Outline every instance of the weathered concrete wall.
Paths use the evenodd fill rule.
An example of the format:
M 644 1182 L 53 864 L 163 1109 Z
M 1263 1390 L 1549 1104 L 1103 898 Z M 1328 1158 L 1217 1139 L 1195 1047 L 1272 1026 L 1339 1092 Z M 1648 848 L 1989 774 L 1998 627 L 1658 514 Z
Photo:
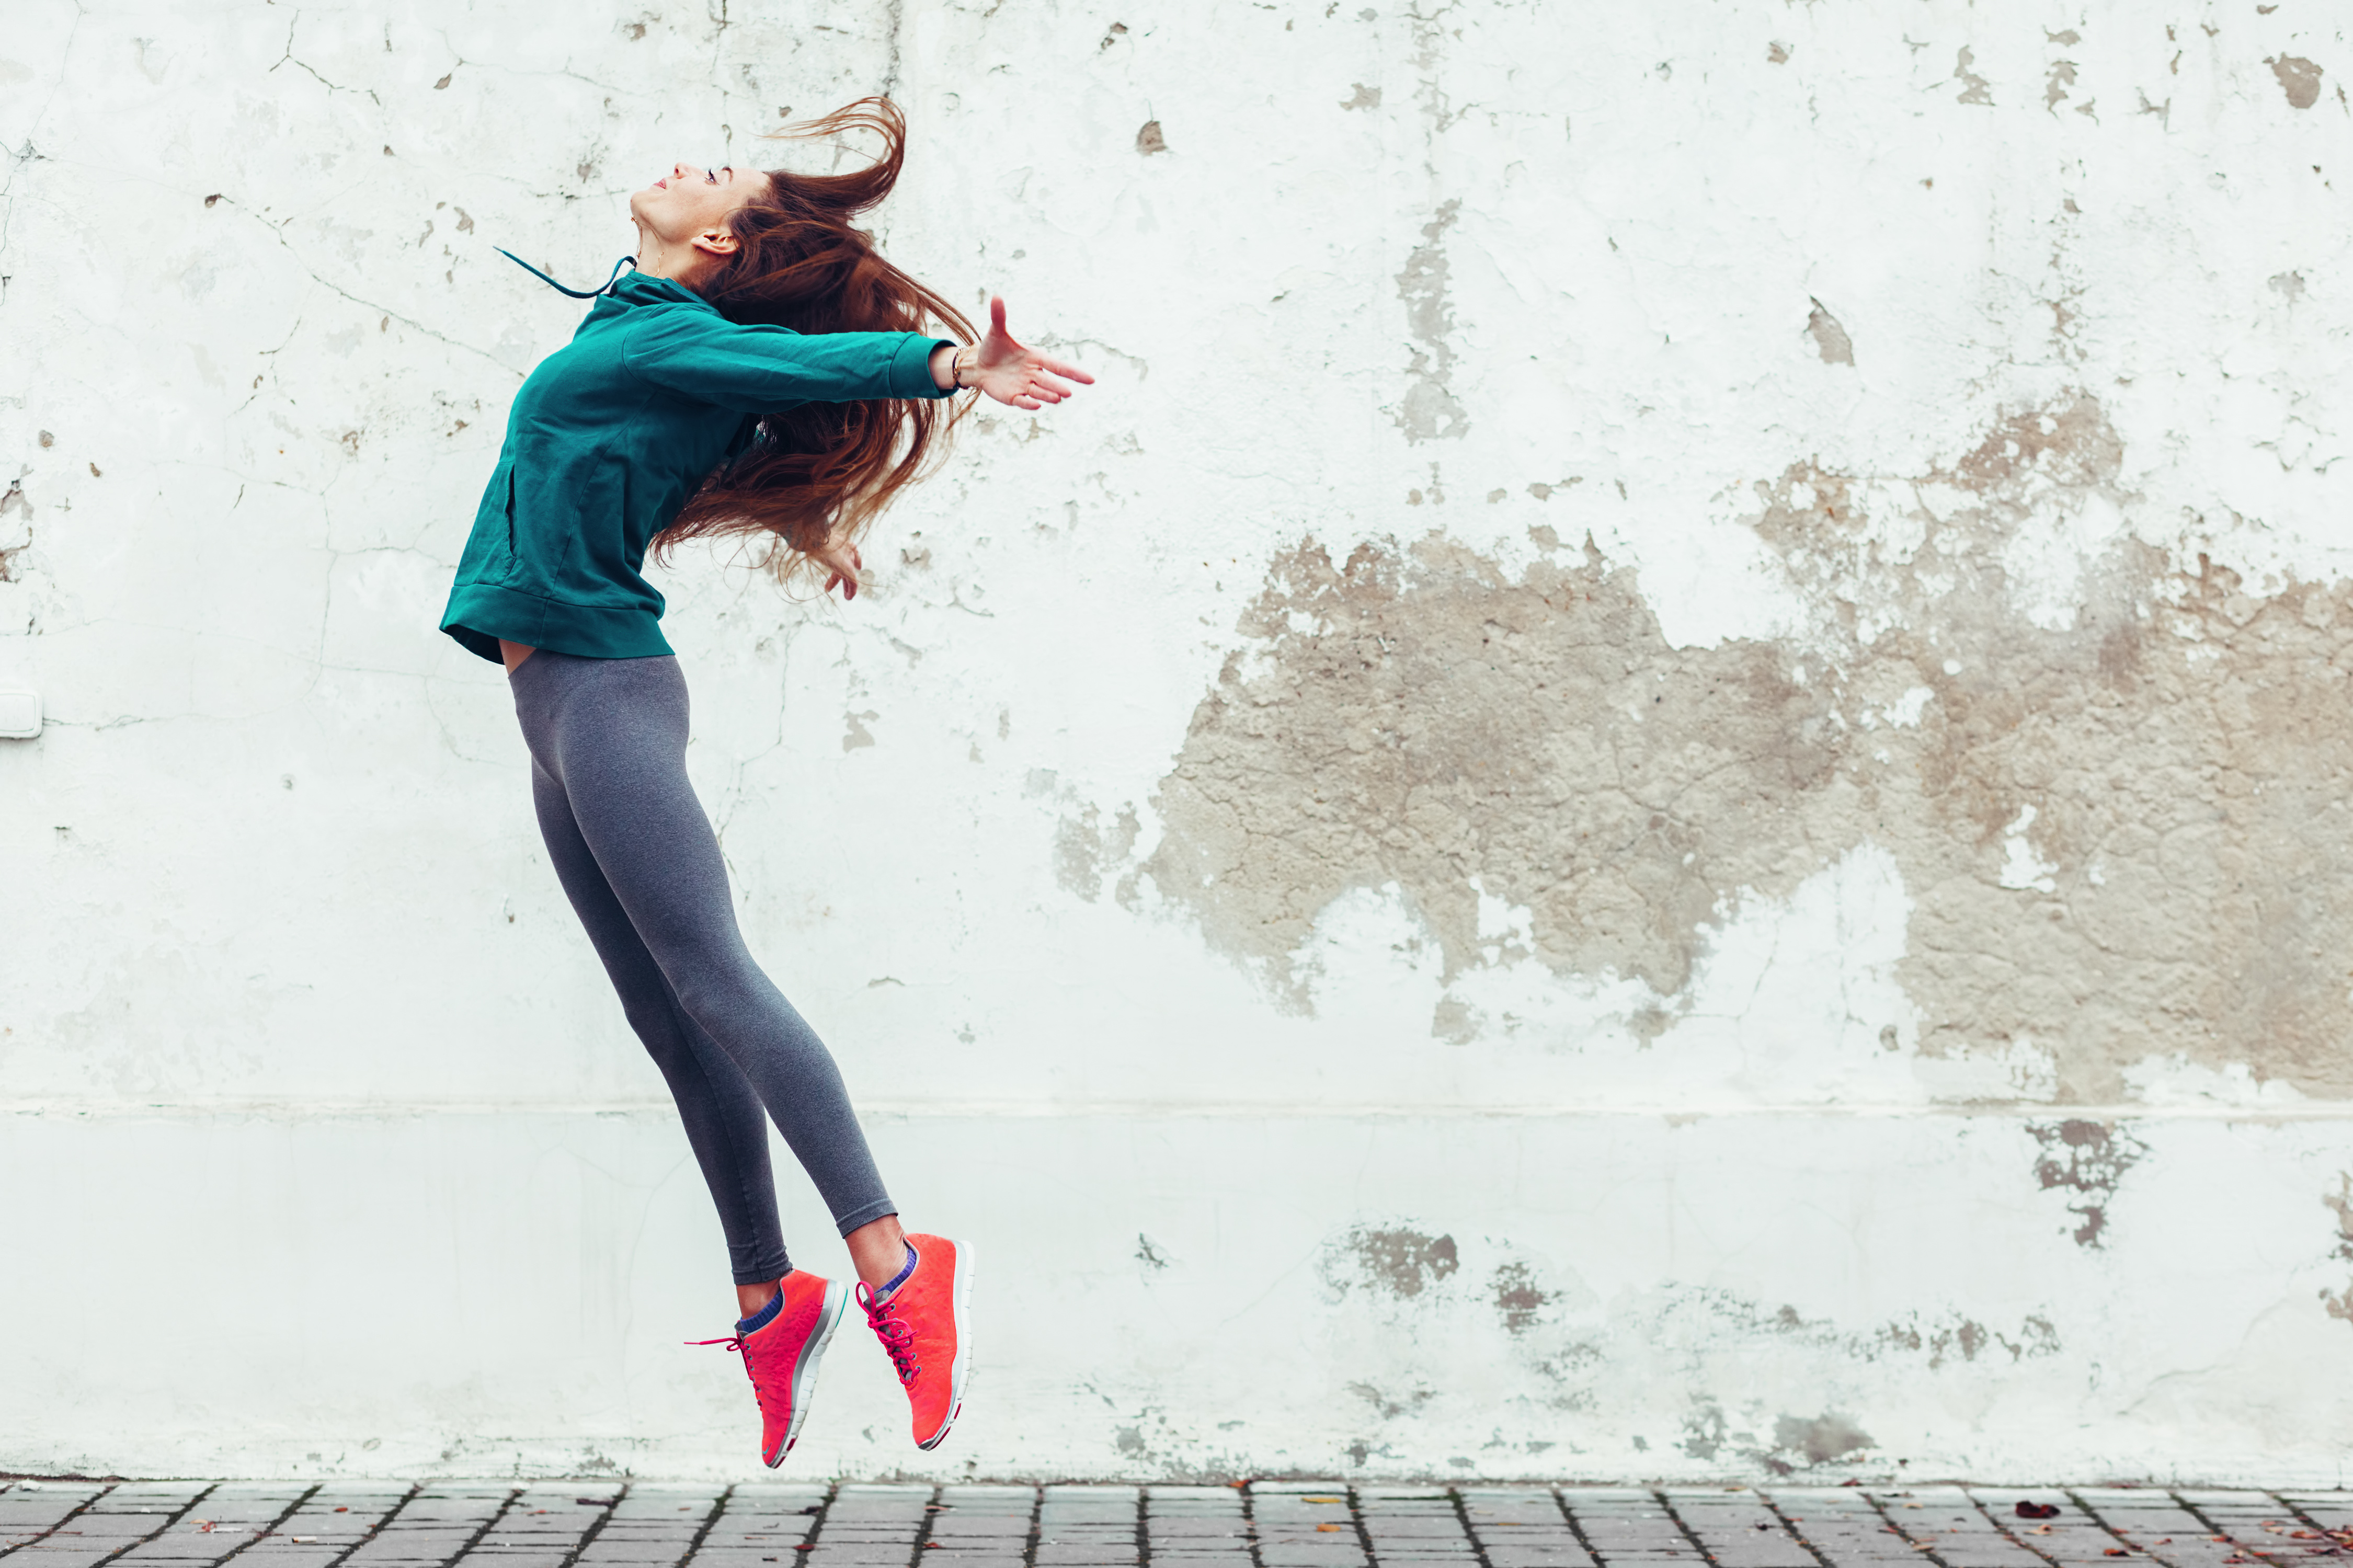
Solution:
M 2337 181 L 2353 174 L 2352 27 L 2324 5 L 1198 4 L 213 6 L 13 0 L 0 40 L 0 683 L 42 692 L 46 733 L 0 746 L 0 1469 L 745 1472 L 748 1403 L 732 1362 L 676 1343 L 724 1329 L 723 1255 L 691 1161 L 538 852 L 501 679 L 431 630 L 512 389 L 578 314 L 489 247 L 592 279 L 627 245 L 624 195 L 675 157 L 752 160 L 758 130 L 887 87 L 913 116 L 915 158 L 882 229 L 894 257 L 1095 367 L 1102 384 L 1050 416 L 976 417 L 944 475 L 886 521 L 872 596 L 814 607 L 700 557 L 660 577 L 699 704 L 692 768 L 722 829 L 754 944 L 837 1047 L 909 1217 L 982 1247 L 984 1376 L 951 1447 L 919 1457 L 879 1357 L 845 1337 L 797 1469 L 883 1474 L 2185 1477 L 2335 1480 L 2353 1405 L 2353 764 L 2348 245 Z M 809 1264 L 835 1259 L 815 1195 L 787 1175 L 787 1221 Z

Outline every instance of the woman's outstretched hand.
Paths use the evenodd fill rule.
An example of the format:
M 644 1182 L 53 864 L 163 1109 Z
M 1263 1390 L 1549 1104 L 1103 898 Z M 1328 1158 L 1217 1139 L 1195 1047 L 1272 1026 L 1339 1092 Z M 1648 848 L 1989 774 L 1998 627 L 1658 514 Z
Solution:
M 842 596 L 845 603 L 855 598 L 860 584 L 862 559 L 854 545 L 829 538 L 821 544 L 807 552 L 807 555 L 828 568 L 830 574 L 823 591 L 828 595 L 838 586 L 843 590 Z
M 1074 365 L 1045 356 L 1017 342 L 1008 331 L 1006 305 L 1001 297 L 990 298 L 990 329 L 982 342 L 965 355 L 962 384 L 1006 405 L 1030 411 L 1065 400 L 1076 390 L 1070 383 L 1092 384 L 1094 377 Z

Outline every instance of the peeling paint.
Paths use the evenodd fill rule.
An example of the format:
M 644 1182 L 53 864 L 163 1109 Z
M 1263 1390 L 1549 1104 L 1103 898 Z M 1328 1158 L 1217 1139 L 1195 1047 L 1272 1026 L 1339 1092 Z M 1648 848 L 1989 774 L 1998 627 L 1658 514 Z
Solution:
M 2289 104 L 2298 110 L 2309 110 L 2318 101 L 2324 71 L 2316 62 L 2300 57 L 2284 55 L 2266 58 L 2265 63 L 2271 67 Z
M 1843 326 L 1831 314 L 1819 299 L 1813 298 L 1806 331 L 1813 340 L 1823 363 L 1852 365 L 1854 362 L 1852 342 Z
M 2079 1247 L 2099 1247 L 2108 1222 L 2107 1209 L 2125 1173 L 2147 1153 L 2147 1145 L 2111 1124 L 2068 1119 L 2054 1125 L 2030 1125 L 2028 1130 L 2044 1150 L 2033 1170 L 2042 1190 L 2062 1190 L 2073 1194 L 2067 1206 L 2082 1221 L 2072 1235 Z
M 1527 1264 L 1514 1260 L 1496 1268 L 1491 1281 L 1500 1319 L 1507 1331 L 1514 1334 L 1524 1333 L 1535 1325 L 1543 1310 L 1554 1300 L 1553 1295 L 1538 1288 Z
M 1449 978 L 1514 956 L 1485 953 L 1473 881 L 1530 918 L 1526 952 L 1561 975 L 1639 979 L 1672 1016 L 1720 924 L 1753 892 L 1779 897 L 1852 845 L 1891 850 L 1915 906 L 1901 976 L 1930 1055 L 2032 1047 L 2054 1057 L 2061 1101 L 2118 1099 L 2126 1068 L 2150 1057 L 2242 1064 L 2314 1094 L 2353 1090 L 2353 1066 L 2336 1045 L 2353 1026 L 2353 1001 L 2332 956 L 2353 946 L 2353 835 L 2310 830 L 2346 813 L 2353 731 L 2342 719 L 2353 658 L 2353 595 L 2294 581 L 2263 598 L 2210 560 L 2185 570 L 2117 532 L 2073 574 L 2063 615 L 2046 607 L 2055 580 L 2036 563 L 2052 530 L 2117 515 L 2122 446 L 2094 397 L 2080 395 L 2000 418 L 1968 451 L 1914 477 L 1852 476 L 1799 463 L 1755 486 L 1754 530 L 1823 618 L 1791 640 L 1669 647 L 1634 579 L 1595 550 L 1545 550 L 1517 575 L 1440 536 L 1364 542 L 1339 563 L 1312 539 L 1280 556 L 1155 804 L 1166 828 L 1144 868 L 1166 899 L 1301 1005 L 1300 947 L 1319 911 L 1347 889 L 1395 884 L 1434 936 Z M 1465 1018 L 1441 1013 L 1437 1032 L 1460 1038 Z
M 1451 1236 L 1430 1236 L 1405 1227 L 1378 1228 L 1358 1226 L 1326 1247 L 1324 1278 L 1336 1289 L 1344 1292 L 1356 1284 L 1401 1300 L 1419 1297 L 1427 1288 L 1451 1278 L 1459 1268 L 1458 1248 Z
M 1399 299 L 1405 303 L 1409 334 L 1414 345 L 1408 373 L 1409 386 L 1397 416 L 1397 424 L 1411 442 L 1461 438 L 1469 430 L 1469 415 L 1448 384 L 1457 359 L 1449 337 L 1454 326 L 1448 294 L 1449 266 L 1443 238 L 1459 216 L 1460 199 L 1451 199 L 1440 205 L 1435 216 L 1420 229 L 1424 243 L 1410 253 L 1404 268 L 1396 279 Z

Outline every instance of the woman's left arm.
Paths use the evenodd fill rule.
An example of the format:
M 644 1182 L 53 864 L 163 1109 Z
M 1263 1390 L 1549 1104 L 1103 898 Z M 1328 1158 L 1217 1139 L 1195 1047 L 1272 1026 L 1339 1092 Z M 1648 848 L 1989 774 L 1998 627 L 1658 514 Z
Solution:
M 1007 309 L 1001 297 L 991 297 L 989 331 L 979 344 L 955 348 L 943 343 L 933 351 L 929 363 L 934 384 L 943 390 L 973 389 L 1009 405 L 1032 411 L 1065 400 L 1076 391 L 1070 382 L 1091 385 L 1095 378 L 1077 366 L 1048 357 L 1016 342 L 1007 330 Z
M 779 326 L 733 323 L 709 310 L 682 307 L 650 310 L 626 329 L 620 353 L 625 365 L 647 381 L 689 397 L 740 412 L 763 413 L 798 403 L 935 397 L 944 394 L 928 370 L 930 357 L 945 343 L 925 335 L 899 332 L 851 332 L 803 335 Z

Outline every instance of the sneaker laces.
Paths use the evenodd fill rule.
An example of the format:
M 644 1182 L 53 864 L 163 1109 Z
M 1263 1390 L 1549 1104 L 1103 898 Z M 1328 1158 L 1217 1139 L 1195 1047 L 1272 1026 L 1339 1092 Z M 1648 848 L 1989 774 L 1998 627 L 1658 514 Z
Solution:
M 858 1287 L 858 1299 L 868 1318 L 868 1321 L 891 1359 L 902 1385 L 910 1384 L 922 1370 L 916 1356 L 914 1328 L 904 1320 L 892 1314 L 896 1294 L 876 1300 L 870 1287 L 860 1281 Z
M 767 1415 L 767 1393 L 753 1358 L 745 1347 L 746 1335 L 733 1335 L 724 1338 L 681 1342 L 690 1346 L 724 1345 L 729 1351 L 742 1356 L 745 1370 L 754 1386 L 756 1403 L 764 1416 Z

